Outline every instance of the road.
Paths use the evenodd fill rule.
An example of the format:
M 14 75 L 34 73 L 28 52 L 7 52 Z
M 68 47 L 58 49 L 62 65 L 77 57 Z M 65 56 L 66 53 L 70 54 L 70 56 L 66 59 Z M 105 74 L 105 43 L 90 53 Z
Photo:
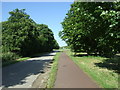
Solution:
M 6 67 L 2 68 L 2 87 L 15 88 L 31 88 L 32 84 L 36 79 L 43 71 L 44 69 L 49 63 L 53 58 L 56 53 L 55 51 L 48 54 L 45 54 L 45 55 L 32 58 L 29 59 L 25 61 L 22 61 L 18 63 L 10 65 Z

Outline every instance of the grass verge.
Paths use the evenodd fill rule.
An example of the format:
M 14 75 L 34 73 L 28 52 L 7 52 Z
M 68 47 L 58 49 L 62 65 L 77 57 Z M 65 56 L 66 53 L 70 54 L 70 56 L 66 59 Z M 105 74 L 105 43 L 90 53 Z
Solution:
M 26 60 L 30 58 L 31 57 L 22 57 L 24 58 L 20 58 L 16 60 L 10 61 L 9 61 L 2 63 L 2 67 L 8 66 L 8 65 L 17 63 L 18 62 Z
M 67 52 L 67 53 L 74 62 L 91 78 L 96 81 L 101 88 L 118 88 L 118 77 L 119 73 L 118 73 L 116 68 L 114 68 L 118 66 L 115 66 L 119 63 L 115 62 L 119 60 L 117 59 L 120 59 L 120 58 L 114 58 L 110 59 L 98 56 L 75 56 L 74 58 L 73 54 L 74 53 L 69 50 L 65 52 Z
M 24 57 L 20 58 L 19 56 L 15 57 L 19 59 L 15 59 L 14 56 L 12 56 L 8 55 L 10 56 L 6 59 L 8 61 L 2 61 L 2 67 L 8 66 L 9 65 L 14 64 L 21 61 L 24 61 L 30 58 L 38 57 L 39 55 L 39 57 L 45 54 L 49 53 L 51 52 L 42 52 L 44 53 L 39 53 L 31 56 L 29 57 Z M 3 60 L 3 59 L 2 58 L 2 60 Z
M 58 63 L 59 57 L 61 53 L 62 52 L 57 52 L 55 56 L 54 57 L 54 61 L 52 66 L 51 69 L 48 80 L 46 88 L 53 88 L 56 78 L 56 76 L 58 68 Z

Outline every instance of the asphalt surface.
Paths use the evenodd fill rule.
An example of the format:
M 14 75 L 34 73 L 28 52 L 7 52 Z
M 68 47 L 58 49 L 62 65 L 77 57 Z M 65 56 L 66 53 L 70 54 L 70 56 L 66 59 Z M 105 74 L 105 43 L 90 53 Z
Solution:
M 6 67 L 2 68 L 2 87 L 13 88 L 31 88 L 33 83 L 36 79 L 43 71 L 44 69 L 53 58 L 56 53 L 57 52 L 51 52 L 53 53 L 46 54 L 42 56 L 38 56 L 33 58 L 27 59 L 29 60 L 19 62 L 15 64 L 10 65 Z
M 99 86 L 87 75 L 81 70 L 83 69 L 81 69 L 67 56 L 65 52 L 63 52 L 60 57 L 59 60 L 58 70 L 56 79 L 54 88 L 99 88 Z

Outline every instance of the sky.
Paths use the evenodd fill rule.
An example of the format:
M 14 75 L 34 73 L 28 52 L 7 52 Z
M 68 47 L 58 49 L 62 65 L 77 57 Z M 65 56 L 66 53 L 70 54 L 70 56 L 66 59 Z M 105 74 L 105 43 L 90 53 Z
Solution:
M 44 24 L 48 25 L 49 28 L 53 31 L 54 35 L 55 38 L 60 46 L 66 46 L 66 43 L 60 39 L 60 37 L 58 35 L 59 31 L 63 30 L 62 25 L 60 24 L 64 19 L 66 15 L 66 14 L 70 8 L 70 5 L 74 2 L 2 2 L 2 21 L 6 21 L 10 15 L 9 15 L 8 11 L 9 12 L 17 8 L 20 9 L 26 9 L 25 11 L 29 16 L 30 14 L 30 18 L 32 18 L 36 23 L 40 24 Z

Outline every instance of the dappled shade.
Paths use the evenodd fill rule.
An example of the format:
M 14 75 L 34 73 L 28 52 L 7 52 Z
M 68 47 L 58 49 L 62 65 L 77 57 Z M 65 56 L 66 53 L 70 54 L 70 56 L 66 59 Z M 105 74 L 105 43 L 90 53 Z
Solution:
M 120 63 L 120 56 L 115 56 L 117 57 L 105 59 L 104 61 L 99 63 L 95 63 L 96 66 L 102 68 L 106 68 L 110 70 L 114 70 L 115 71 L 113 72 L 120 73 L 120 68 L 118 64 Z

